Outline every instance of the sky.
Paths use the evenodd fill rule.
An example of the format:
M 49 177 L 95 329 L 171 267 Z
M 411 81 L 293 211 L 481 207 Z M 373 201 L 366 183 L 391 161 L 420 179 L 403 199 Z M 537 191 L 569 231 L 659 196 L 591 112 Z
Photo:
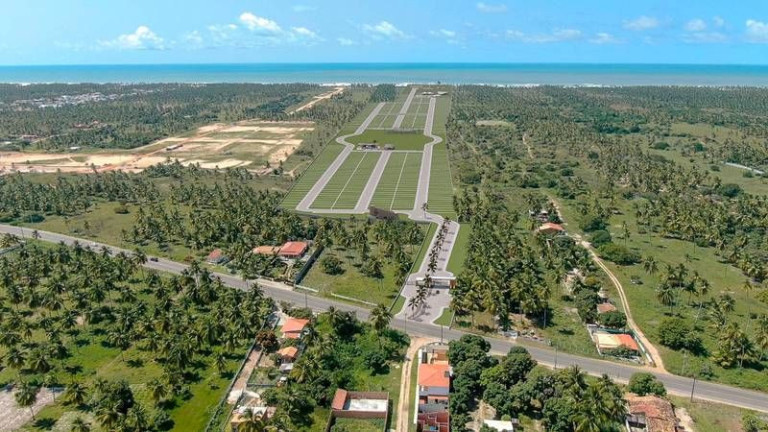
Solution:
M 768 64 L 768 0 L 651 0 L 483 0 L 55 0 L 2 0 L 0 7 L 0 65 L 201 63 L 403 62 L 606 63 Z

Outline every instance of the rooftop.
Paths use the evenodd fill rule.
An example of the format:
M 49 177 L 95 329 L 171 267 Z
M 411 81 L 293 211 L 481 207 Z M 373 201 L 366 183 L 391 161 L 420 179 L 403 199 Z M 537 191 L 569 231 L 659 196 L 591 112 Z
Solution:
M 418 372 L 418 385 L 424 387 L 450 387 L 450 366 L 446 364 L 420 364 Z
M 299 255 L 305 252 L 308 246 L 309 245 L 305 242 L 292 241 L 284 244 L 280 249 L 279 253 L 282 255 Z
M 309 324 L 309 320 L 305 319 L 295 318 L 289 318 L 284 322 L 282 327 L 282 331 L 285 336 L 289 338 L 294 338 L 299 336 L 294 333 L 299 333 Z
M 639 396 L 630 393 L 625 396 L 628 403 L 628 411 L 630 415 L 644 415 L 648 432 L 675 432 L 677 422 L 673 407 L 669 401 L 660 397 L 651 395 L 643 396 Z

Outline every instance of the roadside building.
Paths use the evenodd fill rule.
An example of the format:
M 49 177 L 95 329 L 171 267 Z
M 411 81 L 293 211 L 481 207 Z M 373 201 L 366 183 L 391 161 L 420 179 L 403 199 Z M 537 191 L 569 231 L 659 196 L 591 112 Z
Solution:
M 278 253 L 281 257 L 293 259 L 297 259 L 302 257 L 307 251 L 309 247 L 308 243 L 299 241 L 292 241 L 284 244 L 280 249 Z
M 309 320 L 305 319 L 293 318 L 289 318 L 283 323 L 282 330 L 283 336 L 288 339 L 299 339 L 302 335 L 304 330 L 309 323 Z
M 221 249 L 217 248 L 212 251 L 206 258 L 206 262 L 213 265 L 218 265 L 226 263 L 228 260 Z
M 418 377 L 419 397 L 420 403 L 427 404 L 447 404 L 449 398 L 451 369 L 450 365 L 439 363 L 433 364 L 423 363 L 419 365 Z
M 450 417 L 448 411 L 441 411 L 443 412 L 423 413 L 419 413 L 417 416 L 417 428 L 418 432 L 450 432 Z
M 537 231 L 540 233 L 550 235 L 555 235 L 560 234 L 565 232 L 565 229 L 561 225 L 554 223 L 550 222 L 546 222 L 539 227 Z
M 674 409 L 669 401 L 660 397 L 652 395 L 640 396 L 629 393 L 626 397 L 628 408 L 625 424 L 629 432 L 675 432 L 679 430 Z
M 592 335 L 599 352 L 602 354 L 608 351 L 614 350 L 622 347 L 640 353 L 639 345 L 630 334 L 622 333 L 611 333 L 604 331 L 595 331 Z
M 388 414 L 389 397 L 389 393 L 385 392 L 363 392 L 349 391 L 342 389 L 337 389 L 331 404 L 331 412 L 333 417 L 340 418 L 347 418 L 370 419 L 377 418 L 386 419 Z

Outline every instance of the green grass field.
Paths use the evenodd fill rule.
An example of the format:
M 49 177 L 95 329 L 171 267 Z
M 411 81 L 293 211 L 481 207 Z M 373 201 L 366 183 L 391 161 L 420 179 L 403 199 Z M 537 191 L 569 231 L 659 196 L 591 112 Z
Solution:
M 288 209 L 294 209 L 336 158 L 342 150 L 343 146 L 334 142 L 327 145 L 312 163 L 295 182 L 293 187 L 282 201 L 281 206 Z
M 385 430 L 386 422 L 384 419 L 361 419 L 343 418 L 339 418 L 334 421 L 334 426 L 346 427 L 346 430 L 360 432 L 381 432 Z
M 393 153 L 390 157 L 372 200 L 371 204 L 376 207 L 393 210 L 409 210 L 413 208 L 418 184 L 418 180 L 422 158 L 422 153 Z
M 373 143 L 383 145 L 391 144 L 398 150 L 423 150 L 425 144 L 431 141 L 430 137 L 425 136 L 420 132 L 403 132 L 391 130 L 366 130 L 363 134 L 349 138 L 349 142 L 355 144 L 367 143 L 368 144 Z
M 453 186 L 451 176 L 447 149 L 445 144 L 441 143 L 433 146 L 433 155 L 431 168 L 430 181 L 428 200 L 429 211 L 450 218 L 455 218 L 455 212 L 453 208 Z
M 472 228 L 470 224 L 461 224 L 456 241 L 452 250 L 450 258 L 446 269 L 455 275 L 459 275 L 462 270 L 466 259 L 468 246 L 472 231 Z
M 352 152 L 336 172 L 325 187 L 320 193 L 310 207 L 321 209 L 353 209 L 357 203 L 364 188 L 380 156 L 380 153 L 366 152 Z
M 401 129 L 414 129 L 423 130 L 426 122 L 426 117 L 429 105 L 429 98 L 421 97 L 418 96 L 413 99 L 411 104 L 401 125 Z

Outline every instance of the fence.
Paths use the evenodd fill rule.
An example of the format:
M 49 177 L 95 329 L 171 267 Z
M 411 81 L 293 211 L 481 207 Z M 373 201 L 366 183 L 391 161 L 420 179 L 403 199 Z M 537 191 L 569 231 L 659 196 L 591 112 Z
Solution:
M 225 392 L 219 402 L 214 412 L 204 430 L 206 432 L 210 432 L 214 431 L 215 425 L 220 421 L 220 417 L 223 413 L 224 406 L 232 389 L 243 369 L 252 351 L 254 350 L 257 343 L 255 338 L 246 353 Z M 274 316 L 273 314 L 270 314 L 262 325 L 259 331 L 264 330 L 265 326 L 271 322 Z
M 320 245 L 315 250 L 310 257 L 296 275 L 294 279 L 294 284 L 299 284 L 303 279 L 324 249 L 324 246 Z

